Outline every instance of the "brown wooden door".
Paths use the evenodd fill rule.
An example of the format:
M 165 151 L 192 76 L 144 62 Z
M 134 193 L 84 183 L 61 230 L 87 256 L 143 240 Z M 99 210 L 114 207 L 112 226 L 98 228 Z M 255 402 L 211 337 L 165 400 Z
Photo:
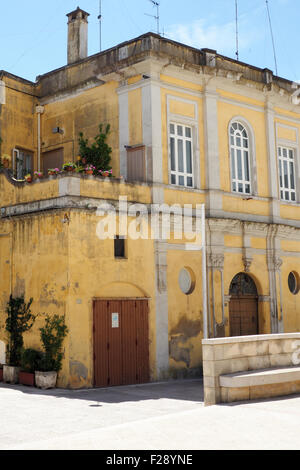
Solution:
M 257 297 L 251 296 L 232 296 L 230 303 L 229 313 L 230 321 L 230 336 L 239 336 L 258 335 L 258 306 Z
M 144 383 L 149 381 L 149 352 L 148 329 L 148 300 L 94 300 L 94 385 L 97 387 L 132 384 L 139 383 Z

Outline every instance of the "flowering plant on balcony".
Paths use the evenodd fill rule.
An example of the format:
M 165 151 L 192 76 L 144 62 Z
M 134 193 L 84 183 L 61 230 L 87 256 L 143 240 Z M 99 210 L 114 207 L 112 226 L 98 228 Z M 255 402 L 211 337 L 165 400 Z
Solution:
M 76 165 L 72 162 L 68 162 L 64 164 L 63 167 L 63 171 L 74 171 L 76 167 Z
M 11 159 L 10 155 L 6 154 L 3 154 L 1 157 L 1 166 L 3 166 L 5 168 L 9 168 Z
M 34 171 L 34 177 L 37 179 L 41 179 L 43 177 L 43 173 L 42 172 Z
M 26 174 L 24 177 L 25 181 L 29 183 L 33 182 L 32 181 L 32 176 L 29 172 L 29 174 Z
M 101 168 L 98 172 L 100 176 L 105 177 L 112 177 L 112 169 L 106 170 L 102 170 Z
M 93 174 L 96 168 L 95 166 L 91 165 L 86 165 L 84 169 L 86 174 Z
M 54 168 L 52 169 L 48 169 L 48 175 L 58 175 L 60 173 L 60 169 L 58 168 Z

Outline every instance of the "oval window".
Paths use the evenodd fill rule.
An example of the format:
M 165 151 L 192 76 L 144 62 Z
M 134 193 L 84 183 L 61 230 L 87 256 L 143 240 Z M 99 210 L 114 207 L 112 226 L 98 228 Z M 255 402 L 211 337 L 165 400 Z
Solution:
M 195 277 L 194 273 L 190 268 L 186 267 L 180 270 L 178 282 L 181 290 L 184 294 L 189 295 L 194 291 L 195 287 Z
M 298 274 L 294 272 L 290 272 L 290 273 L 288 277 L 288 284 L 290 292 L 294 295 L 296 295 L 299 291 L 299 278 Z

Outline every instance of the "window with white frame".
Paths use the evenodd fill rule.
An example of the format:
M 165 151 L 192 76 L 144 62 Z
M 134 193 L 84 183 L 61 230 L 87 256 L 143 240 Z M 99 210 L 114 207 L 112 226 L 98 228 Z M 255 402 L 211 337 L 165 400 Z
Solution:
M 278 149 L 279 174 L 280 196 L 281 200 L 296 202 L 296 191 L 295 168 L 295 153 L 293 149 L 281 146 L 279 146 Z
M 231 165 L 231 181 L 232 191 L 238 193 L 247 194 L 251 194 L 251 186 L 250 163 L 249 159 L 250 157 L 249 135 L 245 127 L 240 122 L 233 122 L 230 127 L 230 143 Z
M 192 127 L 175 123 L 170 123 L 170 166 L 171 184 L 188 187 L 193 187 L 194 184 L 193 179 L 193 150 Z

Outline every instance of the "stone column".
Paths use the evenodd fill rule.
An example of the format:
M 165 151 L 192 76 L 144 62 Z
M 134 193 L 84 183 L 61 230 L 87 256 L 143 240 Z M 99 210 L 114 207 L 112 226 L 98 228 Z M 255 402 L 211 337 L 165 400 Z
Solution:
M 208 304 L 211 305 L 211 314 L 209 315 L 210 319 L 212 316 L 212 337 L 225 337 L 225 317 L 224 294 L 224 283 L 223 279 L 224 269 L 224 254 L 220 253 L 211 253 L 208 257 L 208 275 L 211 297 L 211 302 Z
M 271 225 L 269 228 L 267 240 L 267 262 L 269 274 L 270 302 L 271 326 L 271 333 L 279 333 L 284 331 L 283 317 L 281 293 L 281 271 L 282 261 L 279 255 L 280 242 L 276 238 L 278 230 L 277 226 Z
M 220 216 L 222 211 L 222 196 L 220 190 L 220 174 L 219 151 L 218 122 L 218 108 L 217 110 L 218 95 L 216 89 L 213 85 L 207 86 L 204 91 L 204 97 L 203 101 L 204 107 L 204 118 L 205 140 L 206 177 L 206 187 L 208 191 L 208 195 L 206 201 L 207 211 L 210 217 Z
M 280 215 L 280 207 L 278 183 L 277 155 L 275 133 L 275 118 L 274 120 L 275 113 L 272 104 L 267 100 L 265 108 L 265 118 L 266 126 L 267 146 L 268 164 L 269 174 L 269 187 L 271 202 L 270 214 L 271 218 L 271 222 L 275 223 L 279 221 Z
M 155 281 L 156 303 L 156 359 L 157 379 L 162 379 L 167 377 L 169 369 L 169 343 L 168 320 L 168 302 L 167 279 L 167 242 L 163 241 L 154 241 L 155 251 Z

